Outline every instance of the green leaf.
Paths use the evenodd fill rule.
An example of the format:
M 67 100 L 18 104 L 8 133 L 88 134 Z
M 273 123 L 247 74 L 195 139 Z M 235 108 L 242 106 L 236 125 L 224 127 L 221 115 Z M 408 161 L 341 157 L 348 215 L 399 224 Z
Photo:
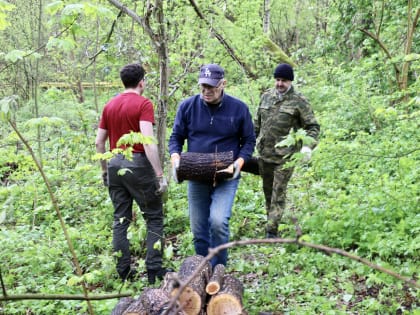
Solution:
M 47 126 L 54 127 L 59 127 L 67 125 L 67 123 L 64 119 L 56 117 L 38 117 L 40 118 L 35 118 L 28 120 L 25 124 L 27 127 L 32 128 L 43 127 Z
M 57 1 L 50 3 L 45 6 L 45 9 L 48 14 L 53 15 L 57 14 L 64 6 L 64 2 L 62 1 Z
M 23 59 L 26 54 L 27 56 L 27 52 L 20 50 L 13 50 L 11 51 L 5 55 L 5 60 L 13 63 Z
M 50 38 L 47 44 L 47 49 L 51 50 L 55 48 L 61 50 L 65 52 L 69 52 L 74 50 L 76 46 L 76 44 L 73 39 L 68 38 L 64 39 L 65 38 Z
M 134 173 L 129 169 L 127 168 L 123 168 L 119 170 L 118 170 L 117 174 L 120 176 L 124 176 L 126 172 Z
M 409 54 L 404 57 L 404 61 L 408 62 L 417 61 L 415 60 L 420 60 L 420 54 L 412 53 L 414 54 Z

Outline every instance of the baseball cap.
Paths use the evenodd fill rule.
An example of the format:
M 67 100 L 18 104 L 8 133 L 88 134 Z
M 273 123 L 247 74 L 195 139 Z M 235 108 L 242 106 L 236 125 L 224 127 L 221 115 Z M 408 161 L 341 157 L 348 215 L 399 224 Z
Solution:
M 224 70 L 219 65 L 215 64 L 208 64 L 201 67 L 200 72 L 198 83 L 201 84 L 207 84 L 214 87 L 218 85 L 220 81 L 220 80 L 224 78 Z

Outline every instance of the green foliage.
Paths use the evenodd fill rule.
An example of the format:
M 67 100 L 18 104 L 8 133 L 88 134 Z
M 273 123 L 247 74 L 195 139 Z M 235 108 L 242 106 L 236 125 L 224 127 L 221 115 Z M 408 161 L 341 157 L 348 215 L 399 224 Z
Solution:
M 112 235 L 113 207 L 102 181 L 98 163 L 94 158 L 94 142 L 99 114 L 98 103 L 103 104 L 116 92 L 114 88 L 94 92 L 85 90 L 86 100 L 81 105 L 71 89 L 51 88 L 38 92 L 39 112 L 35 115 L 35 102 L 29 83 L 36 72 L 39 81 L 116 80 L 120 66 L 135 59 L 148 67 L 148 86 L 145 93 L 153 99 L 158 97 L 159 62 L 145 33 L 129 17 L 121 17 L 117 22 L 111 38 L 106 42 L 110 27 L 118 12 L 100 2 L 55 1 L 46 4 L 45 18 L 41 24 L 48 36 L 66 30 L 62 35 L 45 40 L 47 50 L 30 58 L 24 55 L 38 48 L 33 36 L 38 24 L 33 14 L 36 3 L 18 0 L 13 8 L 0 1 L 1 58 L 14 63 L 0 73 L 2 80 L 0 162 L 0 258 L 4 285 L 8 294 L 49 293 L 80 294 L 81 280 L 89 284 L 90 295 L 128 291 L 137 296 L 145 287 L 145 225 L 140 212 L 130 226 L 129 235 L 141 278 L 138 282 L 122 284 L 117 278 L 111 241 Z M 286 47 L 298 62 L 294 84 L 311 102 L 321 125 L 321 138 L 309 165 L 297 163 L 288 191 L 288 204 L 281 229 L 284 237 L 296 238 L 294 225 L 290 219 L 295 216 L 302 231 L 301 240 L 340 248 L 408 277 L 417 277 L 420 256 L 419 175 L 418 119 L 420 115 L 419 88 L 418 31 L 414 36 L 412 54 L 401 54 L 401 37 L 406 27 L 405 1 L 385 2 L 381 36 L 394 58 L 384 61 L 384 55 L 374 42 L 365 38 L 356 27 L 366 27 L 372 31 L 379 21 L 382 2 L 359 1 L 335 1 L 325 8 L 325 1 L 305 2 L 272 1 L 272 25 L 280 25 L 277 35 L 293 44 Z M 416 314 L 420 292 L 387 275 L 338 255 L 326 255 L 311 249 L 289 245 L 237 246 L 230 249 L 228 270 L 245 284 L 244 304 L 249 314 L 257 314 L 263 310 L 289 314 Z M 202 63 L 219 62 L 225 67 L 228 84 L 228 92 L 246 101 L 254 114 L 262 91 L 272 84 L 273 57 L 261 48 L 264 42 L 261 27 L 261 1 L 196 2 L 212 26 L 199 19 L 191 6 L 183 2 L 165 1 L 169 48 L 171 93 L 167 116 L 173 119 L 178 101 L 197 92 L 197 70 Z M 165 205 L 165 225 L 164 264 L 177 270 L 185 257 L 195 253 L 189 225 L 186 184 L 171 183 Z M 257 176 L 245 173 L 241 179 L 230 222 L 231 240 L 244 240 L 264 237 L 266 217 L 261 179 Z M 30 156 L 8 123 L 10 118 L 36 151 L 41 142 L 43 168 L 56 196 L 83 271 L 83 276 L 76 276 L 72 259 L 46 188 Z M 86 304 L 79 301 L 30 301 L 0 302 L 0 314 L 87 314 Z M 260 77 L 249 80 L 212 34 L 213 28 L 221 33 L 238 54 Z M 397 91 L 393 64 L 410 60 L 410 80 L 406 91 Z M 117 300 L 92 302 L 96 314 L 109 314 Z M 131 133 L 124 138 L 125 144 L 148 143 L 153 140 Z M 290 134 L 284 145 L 307 140 L 301 130 Z M 94 64 L 90 58 L 102 49 Z M 4 13 L 8 23 L 13 22 L 15 28 L 6 27 Z M 139 2 L 136 10 L 141 16 L 143 8 Z M 95 158 L 111 158 L 113 152 Z M 35 72 L 35 62 L 39 62 L 40 71 Z M 293 39 L 292 34 L 300 34 L 299 41 Z
M 12 10 L 14 7 L 13 5 L 3 0 L 0 0 L 0 31 L 3 30 L 11 24 L 7 21 L 7 12 Z

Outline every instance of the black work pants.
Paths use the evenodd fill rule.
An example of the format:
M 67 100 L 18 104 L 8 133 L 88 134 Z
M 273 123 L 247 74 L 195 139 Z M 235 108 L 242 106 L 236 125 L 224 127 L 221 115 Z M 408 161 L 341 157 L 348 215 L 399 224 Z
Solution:
M 130 267 L 131 257 L 127 235 L 127 230 L 133 218 L 132 205 L 133 207 L 133 199 L 138 205 L 146 224 L 147 231 L 146 246 L 147 248 L 145 261 L 147 269 L 152 269 L 156 270 L 162 267 L 162 250 L 155 249 L 154 243 L 158 242 L 162 242 L 163 234 L 163 217 L 162 200 L 160 195 L 156 194 L 157 186 L 157 180 L 152 167 L 145 154 L 135 153 L 132 160 L 126 160 L 123 155 L 118 155 L 108 162 L 108 172 L 109 194 L 114 207 L 113 238 L 113 250 L 120 253 L 117 263 L 117 271 L 122 277 Z

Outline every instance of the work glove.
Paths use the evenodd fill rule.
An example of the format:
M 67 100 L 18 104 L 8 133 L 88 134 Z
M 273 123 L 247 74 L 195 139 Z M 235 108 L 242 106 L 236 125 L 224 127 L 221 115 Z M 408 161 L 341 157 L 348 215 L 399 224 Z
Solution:
M 179 168 L 180 162 L 180 158 L 179 154 L 175 153 L 171 155 L 172 174 L 172 177 L 175 182 L 175 183 L 179 183 L 178 176 L 177 177 L 177 172 Z
M 108 179 L 107 172 L 103 172 L 102 175 L 103 185 L 106 187 L 110 186 L 108 184 Z
M 239 158 L 236 160 L 226 168 L 218 171 L 216 172 L 224 172 L 232 174 L 232 177 L 227 180 L 232 180 L 238 178 L 239 175 L 242 167 L 244 163 L 244 160 L 241 158 Z
M 303 155 L 302 161 L 305 163 L 308 163 L 310 161 L 312 153 L 312 149 L 311 148 L 307 146 L 303 146 L 300 151 Z
M 165 176 L 162 175 L 157 177 L 158 181 L 158 189 L 156 190 L 156 194 L 160 195 L 165 193 L 166 192 L 168 188 L 168 184 Z

